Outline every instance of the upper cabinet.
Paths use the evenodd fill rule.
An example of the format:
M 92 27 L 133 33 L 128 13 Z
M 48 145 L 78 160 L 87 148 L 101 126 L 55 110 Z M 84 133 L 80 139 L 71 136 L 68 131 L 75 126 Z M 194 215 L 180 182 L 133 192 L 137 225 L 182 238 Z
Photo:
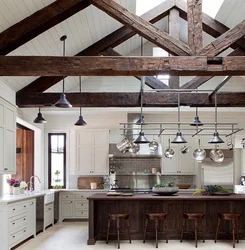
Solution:
M 16 108 L 12 105 L 0 98 L 0 145 L 2 145 L 0 148 L 0 174 L 11 174 L 16 172 Z
M 85 131 L 77 132 L 77 163 L 76 174 L 83 175 L 104 175 L 108 174 L 108 169 L 109 161 L 108 157 L 109 153 L 109 131 L 103 130 L 99 130 L 93 131 L 87 130 Z

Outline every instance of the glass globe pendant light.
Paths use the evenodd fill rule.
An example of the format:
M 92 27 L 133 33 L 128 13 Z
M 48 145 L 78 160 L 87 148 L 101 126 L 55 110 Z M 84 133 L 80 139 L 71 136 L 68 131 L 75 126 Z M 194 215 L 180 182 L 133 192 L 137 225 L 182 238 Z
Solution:
M 80 126 L 84 126 L 88 124 L 85 122 L 81 113 L 81 102 L 80 105 L 80 113 L 78 121 L 73 125 Z M 81 76 L 79 76 L 79 81 L 80 91 L 80 95 L 81 93 Z
M 197 162 L 202 162 L 202 160 L 204 160 L 206 156 L 206 152 L 205 150 L 200 148 L 200 139 L 198 139 L 198 149 L 197 149 L 193 152 L 193 156 Z
M 61 95 L 59 100 L 56 102 L 54 106 L 62 108 L 71 108 L 72 106 L 68 100 L 67 101 L 66 96 L 64 92 L 65 88 L 65 77 L 63 77 L 63 91 Z M 63 56 L 65 56 L 65 41 L 67 37 L 66 35 L 65 35 L 60 38 L 60 39 L 63 43 Z

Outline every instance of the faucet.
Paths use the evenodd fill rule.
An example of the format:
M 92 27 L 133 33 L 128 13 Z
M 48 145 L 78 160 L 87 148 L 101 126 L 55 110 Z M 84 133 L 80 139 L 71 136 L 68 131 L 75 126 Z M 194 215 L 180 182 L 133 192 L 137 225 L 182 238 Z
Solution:
M 29 187 L 29 191 L 32 192 L 33 190 L 33 179 L 35 176 L 38 180 L 40 184 L 41 182 L 38 176 L 36 175 L 34 175 L 30 177 L 30 179 L 29 184 L 30 182 Z

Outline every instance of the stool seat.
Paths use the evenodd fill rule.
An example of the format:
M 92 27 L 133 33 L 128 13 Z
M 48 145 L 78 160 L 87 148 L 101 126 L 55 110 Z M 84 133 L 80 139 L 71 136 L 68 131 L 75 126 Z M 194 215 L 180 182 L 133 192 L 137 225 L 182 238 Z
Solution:
M 131 242 L 130 229 L 129 218 L 130 214 L 126 213 L 118 213 L 116 214 L 108 214 L 108 218 L 107 235 L 107 242 L 106 242 L 108 245 L 109 235 L 112 234 L 117 234 L 118 250 L 120 247 L 120 234 L 125 234 L 125 232 L 120 232 L 120 219 L 124 219 L 127 223 L 127 232 L 130 244 Z M 110 233 L 110 225 L 112 220 L 116 220 L 117 224 L 117 232 L 115 233 Z
M 146 213 L 145 216 L 145 221 L 144 234 L 144 238 L 143 243 L 145 243 L 146 233 L 148 232 L 146 232 L 149 220 L 153 220 L 155 221 L 155 225 L 156 243 L 156 248 L 158 248 L 158 231 L 159 221 L 163 221 L 165 226 L 166 243 L 168 243 L 168 235 L 167 220 L 166 222 L 167 217 L 167 213 Z
M 216 231 L 215 237 L 215 241 L 214 241 L 216 244 L 218 234 L 219 232 L 220 220 L 222 219 L 227 220 L 232 222 L 232 232 L 233 244 L 233 248 L 235 248 L 235 233 L 237 237 L 237 243 L 239 243 L 239 239 L 238 235 L 239 225 L 240 213 L 221 213 L 219 212 L 217 213 L 218 217 L 218 221 Z
M 183 238 L 183 237 L 185 222 L 186 219 L 190 220 L 194 220 L 195 239 L 195 245 L 197 248 L 197 241 L 198 237 L 197 236 L 198 220 L 201 220 L 202 224 L 202 228 L 203 244 L 205 241 L 205 234 L 204 221 L 205 213 L 199 212 L 193 212 L 191 213 L 183 213 L 183 220 L 181 233 L 181 237 L 180 242 L 182 242 Z

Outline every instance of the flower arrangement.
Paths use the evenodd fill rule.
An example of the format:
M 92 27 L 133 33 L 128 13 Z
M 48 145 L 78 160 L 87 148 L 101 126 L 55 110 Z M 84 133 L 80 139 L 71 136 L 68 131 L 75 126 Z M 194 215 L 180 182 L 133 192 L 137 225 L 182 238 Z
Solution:
M 27 183 L 25 181 L 21 181 L 20 184 L 20 189 L 26 189 L 27 187 Z
M 13 178 L 7 178 L 7 182 L 10 186 L 19 187 L 20 185 L 20 181 Z
M 193 194 L 193 195 L 198 194 L 206 195 L 221 194 L 231 194 L 232 192 L 232 190 L 228 189 L 218 185 L 208 185 L 203 189 L 197 189 Z

